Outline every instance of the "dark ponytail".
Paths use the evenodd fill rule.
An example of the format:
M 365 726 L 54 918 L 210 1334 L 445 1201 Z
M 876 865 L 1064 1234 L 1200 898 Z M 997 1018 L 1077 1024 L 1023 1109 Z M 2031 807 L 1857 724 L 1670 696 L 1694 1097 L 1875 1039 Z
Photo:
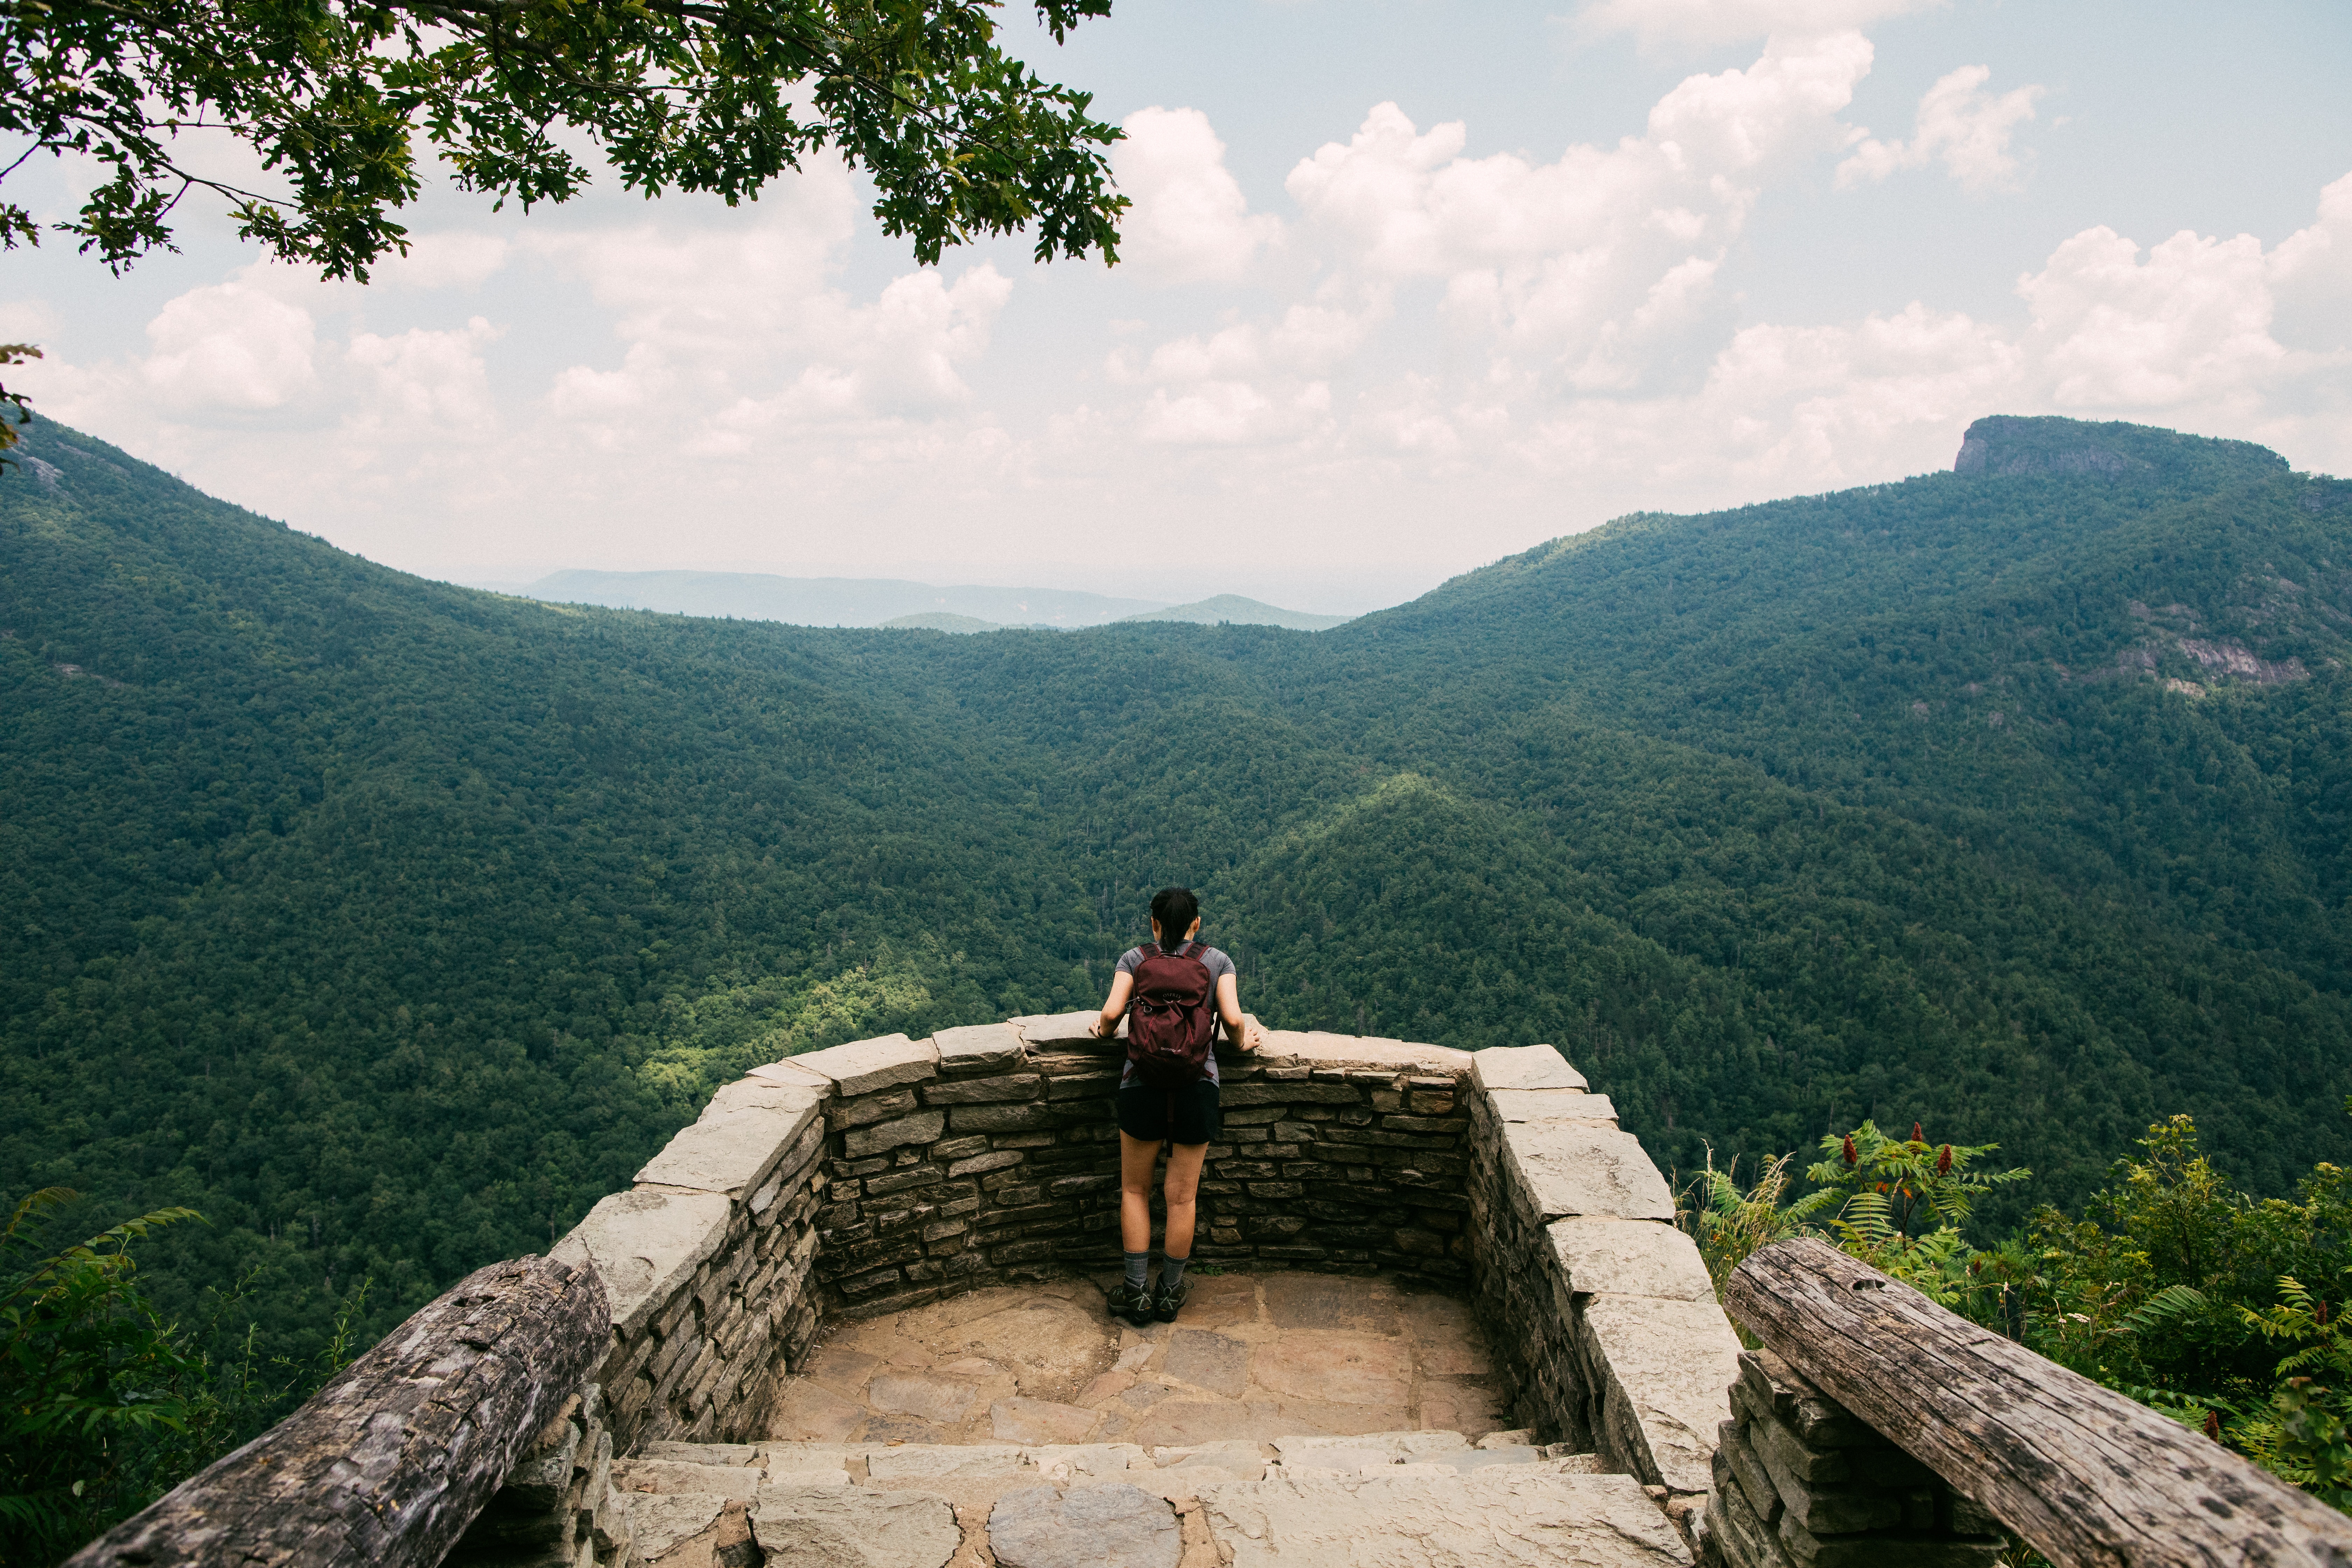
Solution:
M 1192 889 L 1181 886 L 1161 889 L 1155 896 L 1150 906 L 1151 918 L 1159 924 L 1162 952 L 1172 952 L 1185 942 L 1186 935 L 1199 913 L 1198 900 Z

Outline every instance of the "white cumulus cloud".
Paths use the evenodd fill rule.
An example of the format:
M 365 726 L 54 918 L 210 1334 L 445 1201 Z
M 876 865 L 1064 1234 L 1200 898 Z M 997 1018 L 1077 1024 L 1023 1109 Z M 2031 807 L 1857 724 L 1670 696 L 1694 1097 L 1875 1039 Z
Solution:
M 499 414 L 491 394 L 483 347 L 504 334 L 483 317 L 474 316 L 461 331 L 415 329 L 390 337 L 360 331 L 352 338 L 347 353 L 364 381 L 362 418 L 384 423 L 388 433 L 457 435 L 474 441 L 495 435 Z
M 2236 398 L 2283 364 L 2286 352 L 2270 333 L 2273 309 L 2265 255 L 2259 241 L 2248 235 L 2222 240 L 2184 231 L 2151 247 L 2143 262 L 2137 243 L 2103 226 L 2079 233 L 2057 247 L 2042 271 L 2020 279 L 2019 291 L 2030 305 L 2053 403 L 2064 408 L 2152 409 Z
M 316 326 L 310 310 L 283 300 L 257 282 L 240 280 L 194 289 L 169 301 L 146 328 L 152 348 L 141 370 L 145 388 L 159 401 L 179 411 L 194 412 L 209 409 L 252 412 L 277 409 L 316 387 Z
M 1113 172 L 1118 187 L 1133 203 L 1122 224 L 1121 259 L 1155 277 L 1179 282 L 1234 280 L 1245 275 L 1265 247 L 1279 241 L 1281 224 L 1277 216 L 1250 214 L 1244 195 L 1224 163 L 1226 150 L 1205 114 L 1195 109 L 1150 107 L 1131 114 L 1121 123 L 1127 138 L 1112 149 Z
M 2018 127 L 2035 117 L 2034 104 L 2044 89 L 2038 85 L 2024 86 L 1997 96 L 1984 90 L 1991 71 L 1981 65 L 1959 68 L 1938 79 L 1919 100 L 1913 136 L 1909 141 L 1864 139 L 1837 170 L 1836 180 L 1842 188 L 1940 161 L 1952 177 L 1971 192 L 2012 188 L 2017 182 L 2021 162 L 2011 147 Z

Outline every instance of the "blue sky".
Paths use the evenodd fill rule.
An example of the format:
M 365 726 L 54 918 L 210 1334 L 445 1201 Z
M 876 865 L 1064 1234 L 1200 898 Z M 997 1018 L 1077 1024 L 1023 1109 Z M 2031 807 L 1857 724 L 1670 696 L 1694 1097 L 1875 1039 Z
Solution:
M 1118 162 L 1134 207 L 1122 266 L 1033 265 L 1018 242 L 974 247 L 926 271 L 877 233 L 855 179 L 815 166 L 748 208 L 600 193 L 526 216 L 440 191 L 414 211 L 416 253 L 362 289 L 261 263 L 208 214 L 188 224 L 184 249 L 114 279 L 58 244 L 0 261 L 0 338 L 34 337 L 50 354 L 26 380 L 44 408 L 235 500 L 394 566 L 463 580 L 521 580 L 558 567 L 690 567 L 1058 585 L 1168 599 L 1233 591 L 1334 612 L 1398 601 L 1458 571 L 1633 510 L 1696 510 L 1895 478 L 1948 464 L 1969 419 L 1995 411 L 2128 419 L 2268 442 L 2300 467 L 2352 473 L 2352 10 L 2339 4 L 2040 5 L 1888 0 L 1604 0 L 1568 7 L 1377 0 L 1128 0 L 1060 49 L 1008 17 L 1039 69 L 1097 92 L 1097 111 L 1130 130 Z M 38 210 L 70 205 L 78 170 L 49 164 L 11 181 Z

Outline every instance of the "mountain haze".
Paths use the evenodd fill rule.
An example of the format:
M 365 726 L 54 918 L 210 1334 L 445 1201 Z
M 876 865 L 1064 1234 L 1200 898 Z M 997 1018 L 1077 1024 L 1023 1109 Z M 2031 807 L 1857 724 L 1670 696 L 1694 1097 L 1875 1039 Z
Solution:
M 1347 623 L 1350 616 L 1318 615 L 1288 610 L 1241 595 L 1222 594 L 1202 601 L 1136 613 L 1121 617 L 1124 621 L 1171 621 L 1209 625 L 1227 624 L 1273 626 L 1300 631 L 1320 631 Z
M 504 591 L 549 602 L 640 609 L 699 616 L 774 621 L 808 626 L 871 626 L 914 615 L 948 615 L 976 619 L 993 625 L 1095 626 L 1158 607 L 1152 601 L 1042 588 L 935 585 L 896 579 L 795 578 L 762 574 L 670 571 L 625 573 L 568 569 Z
M 1264 1019 L 1464 1045 L 1559 1042 L 1666 1165 L 1778 1153 L 1863 1117 L 2002 1149 L 2038 1173 L 2023 1201 L 2078 1199 L 2158 1115 L 2190 1110 L 2231 1181 L 2278 1193 L 2319 1158 L 2347 1161 L 2340 1107 L 2352 1078 L 2352 484 L 2294 473 L 2263 449 L 2124 426 L 1987 419 L 1970 429 L 1961 471 L 1688 518 L 1642 514 L 1543 545 L 1327 632 L 1139 620 L 1048 637 L 919 637 L 523 601 L 404 576 L 201 494 L 100 441 L 37 423 L 0 492 L 0 1187 L 80 1186 L 94 1216 L 186 1202 L 213 1224 L 166 1234 L 155 1284 L 174 1310 L 254 1267 L 253 1308 L 291 1353 L 315 1347 L 320 1306 L 371 1277 L 379 1328 L 484 1260 L 540 1247 L 631 1173 L 720 1079 L 781 1052 L 891 1030 L 1094 1004 L 1158 885 L 1191 882 Z

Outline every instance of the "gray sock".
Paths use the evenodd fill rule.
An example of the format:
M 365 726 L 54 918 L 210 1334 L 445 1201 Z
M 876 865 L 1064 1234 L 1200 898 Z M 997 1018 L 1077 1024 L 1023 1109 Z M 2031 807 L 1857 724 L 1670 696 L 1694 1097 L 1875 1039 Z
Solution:
M 1125 1281 L 1129 1289 L 1141 1291 L 1146 1286 L 1150 1253 L 1146 1251 L 1124 1253 Z
M 1181 1286 L 1190 1258 L 1163 1258 L 1163 1267 L 1160 1283 L 1160 1290 L 1163 1293 L 1176 1289 Z

